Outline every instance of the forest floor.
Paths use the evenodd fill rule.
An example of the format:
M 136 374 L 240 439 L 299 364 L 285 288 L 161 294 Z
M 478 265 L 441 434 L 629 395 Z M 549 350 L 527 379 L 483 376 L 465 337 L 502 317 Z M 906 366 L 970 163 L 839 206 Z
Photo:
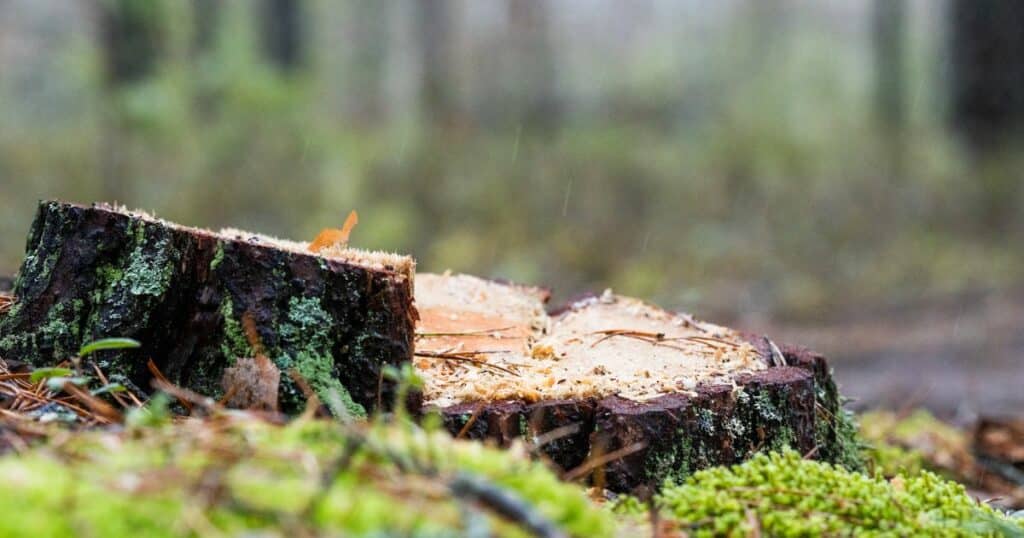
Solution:
M 34 376 L 27 367 L 0 362 L 0 474 L 8 479 L 0 494 L 0 506 L 22 506 L 18 510 L 0 509 L 0 535 L 211 536 L 258 532 L 266 536 L 376 535 L 391 533 L 414 536 L 709 536 L 834 535 L 858 532 L 868 535 L 1024 536 L 1024 519 L 1005 515 L 1024 506 L 1024 426 L 1021 360 L 1024 355 L 1024 293 L 976 294 L 831 319 L 812 324 L 745 327 L 778 336 L 779 341 L 802 343 L 829 355 L 844 393 L 856 399 L 866 468 L 852 471 L 810 461 L 791 451 L 757 456 L 745 464 L 696 472 L 684 484 L 667 484 L 650 503 L 560 481 L 557 475 L 532 456 L 537 447 L 517 443 L 510 452 L 454 439 L 429 424 L 415 425 L 404 416 L 376 417 L 368 423 L 345 423 L 308 413 L 291 423 L 273 415 L 233 411 L 172 386 L 163 387 L 171 396 L 145 402 L 114 391 L 100 398 L 78 388 L 59 371 Z M 168 404 L 175 399 L 191 403 L 195 417 L 173 417 Z

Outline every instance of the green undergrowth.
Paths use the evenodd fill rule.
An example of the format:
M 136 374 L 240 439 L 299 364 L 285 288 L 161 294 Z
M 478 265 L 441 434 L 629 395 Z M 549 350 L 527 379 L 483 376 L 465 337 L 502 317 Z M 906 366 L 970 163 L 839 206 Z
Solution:
M 971 498 L 962 486 L 924 470 L 911 477 L 898 476 L 889 480 L 878 474 L 870 476 L 826 463 L 806 460 L 794 451 L 787 449 L 781 453 L 759 454 L 746 463 L 731 467 L 717 467 L 697 472 L 681 484 L 667 484 L 654 501 L 663 519 L 692 536 L 1024 536 L 1024 522 L 1010 519 Z M 646 509 L 634 499 L 628 498 L 617 503 L 614 510 L 620 513 L 637 515 Z
M 887 411 L 874 411 L 860 414 L 860 433 L 867 443 L 866 455 L 874 470 L 886 476 L 893 476 L 897 474 L 914 475 L 925 469 L 954 477 L 956 473 L 951 472 L 973 458 L 969 439 L 962 431 L 941 421 L 925 410 L 918 410 L 905 416 Z
M 455 482 L 481 484 L 519 500 L 528 512 L 574 536 L 611 536 L 614 531 L 613 515 L 590 503 L 581 489 L 558 481 L 555 475 L 522 453 L 501 451 L 476 443 L 455 441 L 440 432 L 430 433 L 412 426 L 380 425 L 347 426 L 326 420 L 299 420 L 285 426 L 229 415 L 206 421 L 193 420 L 153 427 L 130 427 L 122 433 L 88 432 L 51 438 L 49 443 L 0 459 L 0 476 L 4 476 L 0 499 L 0 536 L 236 536 L 244 534 L 266 536 L 465 536 L 471 528 L 489 535 L 518 536 L 528 535 L 520 524 L 504 517 L 475 490 L 454 495 Z
M 401 412 L 395 420 L 347 424 L 321 419 L 301 419 L 279 426 L 244 413 L 227 412 L 213 418 L 170 421 L 158 405 L 147 411 L 133 412 L 121 431 L 54 431 L 47 442 L 0 457 L 0 536 L 501 536 L 530 536 L 525 519 L 547 523 L 571 536 L 645 536 L 651 532 L 646 505 L 629 496 L 606 506 L 592 502 L 580 486 L 564 483 L 520 447 L 501 451 L 480 443 L 454 440 L 434 425 L 413 426 Z M 698 471 L 680 484 L 669 483 L 653 498 L 663 524 L 692 536 L 874 536 L 1024 536 L 1024 526 L 969 497 L 962 486 L 921 470 L 887 479 L 877 468 L 874 476 L 806 459 L 788 448 L 782 452 L 759 454 L 744 464 Z M 508 516 L 508 498 L 517 516 Z

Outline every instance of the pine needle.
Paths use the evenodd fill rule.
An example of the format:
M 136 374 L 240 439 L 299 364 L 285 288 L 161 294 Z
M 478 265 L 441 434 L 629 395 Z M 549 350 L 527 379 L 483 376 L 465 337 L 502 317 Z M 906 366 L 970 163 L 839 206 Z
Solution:
M 13 295 L 4 292 L 0 292 L 0 316 L 10 310 L 14 303 L 15 299 Z
M 505 332 L 517 328 L 516 326 L 510 326 L 492 329 L 483 329 L 462 331 L 442 332 L 416 332 L 416 338 L 439 337 L 475 336 L 482 335 L 489 335 L 496 333 Z M 495 334 L 494 338 L 503 338 L 503 336 Z
M 476 358 L 473 355 L 485 352 L 459 353 L 444 353 L 424 351 L 415 352 L 416 357 L 432 358 L 462 362 L 472 363 L 482 367 L 486 367 L 501 371 L 519 377 L 518 373 L 512 370 L 496 365 L 487 362 Z

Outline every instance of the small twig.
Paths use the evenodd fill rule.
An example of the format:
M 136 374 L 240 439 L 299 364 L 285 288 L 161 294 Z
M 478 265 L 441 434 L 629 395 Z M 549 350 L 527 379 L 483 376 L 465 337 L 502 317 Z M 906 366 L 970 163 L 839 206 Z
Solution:
M 727 346 L 732 349 L 736 349 L 740 347 L 738 344 L 714 337 L 704 336 L 690 336 L 668 337 L 663 333 L 624 329 L 611 329 L 598 331 L 593 334 L 602 334 L 603 336 L 590 345 L 591 349 L 599 344 L 613 337 L 624 337 L 631 338 L 643 341 L 653 345 L 666 347 L 684 352 L 688 350 L 679 347 L 666 344 L 665 342 L 673 342 L 688 341 L 705 345 L 711 347 L 719 347 L 714 344 L 719 344 Z
M 519 377 L 518 373 L 512 370 L 496 365 L 487 362 L 476 358 L 469 354 L 447 353 L 443 353 L 424 351 L 415 352 L 415 356 L 427 358 L 435 358 L 455 361 L 472 363 L 482 367 L 487 367 L 507 373 Z M 473 355 L 484 352 L 472 352 Z
M 749 508 L 746 510 L 747 522 L 751 528 L 749 535 L 749 538 L 761 538 L 762 536 L 761 524 L 759 519 L 755 510 Z
M 609 329 L 597 331 L 593 334 L 603 334 L 604 336 L 591 344 L 591 348 L 595 347 L 606 340 L 616 336 L 621 336 L 630 337 L 646 341 L 654 340 L 655 341 L 662 341 L 665 337 L 664 333 L 658 333 L 625 329 Z
M 589 459 L 579 466 L 567 472 L 563 476 L 563 480 L 568 481 L 573 481 L 588 475 L 595 468 L 602 467 L 608 463 L 615 461 L 644 449 L 648 445 L 644 442 L 637 442 L 614 451 Z
M 577 422 L 556 428 L 536 437 L 533 441 L 533 449 L 536 450 L 553 442 L 577 433 L 581 430 L 581 424 Z
M 378 374 L 377 386 L 376 395 L 376 404 L 378 409 L 383 409 L 383 395 L 384 375 L 385 369 L 381 368 Z
M 251 313 L 247 311 L 242 316 L 242 320 L 243 330 L 247 340 L 253 352 L 253 357 L 264 355 L 264 347 L 256 325 L 255 319 Z
M 738 344 L 714 337 L 696 336 L 691 336 L 689 337 L 685 337 L 685 340 L 694 341 L 692 342 L 702 343 L 706 345 L 721 344 L 734 349 L 739 347 Z
M 648 519 L 651 529 L 651 536 L 654 538 L 665 538 L 665 533 L 662 532 L 661 523 L 661 516 L 660 511 L 653 498 L 654 497 L 647 499 L 647 507 Z
M 772 359 L 772 362 L 776 363 L 775 366 L 788 366 L 785 356 L 777 345 L 770 339 L 766 337 Z
M 15 302 L 14 296 L 10 294 L 0 292 L 0 314 L 6 313 L 12 307 Z
M 84 419 L 91 418 L 89 411 L 72 403 L 63 400 L 36 394 L 32 391 L 24 390 L 17 393 L 14 398 L 29 400 L 39 404 L 34 407 L 30 407 L 27 405 L 19 407 L 18 410 L 25 411 L 30 411 L 43 406 L 47 404 L 54 403 L 61 405 L 71 410 Z
M 165 385 L 174 386 L 161 372 L 152 359 L 149 359 L 147 363 L 147 368 L 154 377 L 154 381 L 158 381 Z M 191 402 L 187 399 L 180 396 L 176 396 L 180 403 L 184 406 L 187 411 L 191 414 L 192 410 Z
M 238 384 L 231 384 L 227 389 L 222 397 L 217 401 L 218 405 L 225 406 L 238 391 Z
M 496 485 L 477 475 L 460 472 L 450 482 L 449 487 L 453 495 L 460 498 L 474 500 L 499 515 L 510 521 L 517 523 L 533 535 L 539 538 L 559 538 L 567 536 L 533 506 L 517 495 L 506 489 Z
M 509 326 L 495 329 L 484 329 L 463 331 L 443 332 L 417 332 L 415 336 L 418 338 L 435 337 L 473 336 L 480 335 L 489 335 L 495 333 L 503 332 L 518 328 L 515 326 Z M 500 335 L 497 335 L 496 338 L 504 338 Z
M 96 373 L 99 380 L 104 386 L 109 385 L 109 381 L 104 374 L 100 368 L 94 362 L 92 365 Z M 110 392 L 111 396 L 124 408 L 130 407 L 120 394 L 116 392 Z
M 475 423 L 485 406 L 485 402 L 482 401 L 477 403 L 470 417 L 457 434 L 455 438 L 458 439 L 462 439 L 469 431 L 472 425 Z
M 78 400 L 88 408 L 92 412 L 108 421 L 115 423 L 119 423 L 123 422 L 123 415 L 115 408 L 105 401 L 93 395 L 70 381 L 65 381 L 62 386 L 63 390 Z
M 296 384 L 307 400 L 305 409 L 300 416 L 300 420 L 309 420 L 315 417 L 320 408 L 322 403 L 319 397 L 306 380 L 296 369 L 293 368 L 288 370 L 288 375 Z
M 209 411 L 223 411 L 223 407 L 218 404 L 212 398 L 204 396 L 188 389 L 173 384 L 167 381 L 154 377 L 151 383 L 155 389 L 160 390 L 176 398 L 180 401 L 183 400 L 195 405 L 197 405 Z

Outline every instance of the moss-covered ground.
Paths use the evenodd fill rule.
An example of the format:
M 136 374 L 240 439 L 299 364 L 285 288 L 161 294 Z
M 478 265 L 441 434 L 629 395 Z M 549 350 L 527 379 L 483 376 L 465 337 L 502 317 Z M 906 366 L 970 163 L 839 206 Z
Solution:
M 450 536 L 529 535 L 529 529 L 513 517 L 530 517 L 576 536 L 612 536 L 615 529 L 613 515 L 589 501 L 581 488 L 560 482 L 554 475 L 522 453 L 500 451 L 475 443 L 455 441 L 443 434 L 408 425 L 346 425 L 322 419 L 299 420 L 278 426 L 245 414 L 225 415 L 212 419 L 160 423 L 139 419 L 120 432 L 98 431 L 53 436 L 48 443 L 2 457 L 0 466 L 5 485 L 0 490 L 0 536 L 237 536 L 242 534 L 268 536 Z M 502 516 L 509 510 L 521 510 L 511 517 Z
M 123 428 L 72 432 L 55 425 L 46 426 L 45 441 L 30 445 L 10 444 L 0 459 L 0 536 L 558 536 L 641 536 L 664 532 L 679 536 L 1023 536 L 1022 525 L 970 497 L 961 485 L 916 468 L 911 475 L 864 474 L 804 459 L 793 451 L 763 453 L 742 465 L 698 471 L 680 484 L 667 484 L 652 501 L 659 513 L 653 526 L 648 504 L 625 496 L 612 503 L 594 500 L 582 486 L 564 483 L 520 446 L 504 451 L 473 442 L 454 440 L 430 424 L 415 426 L 403 418 L 346 424 L 326 419 L 301 418 L 283 425 L 247 413 L 221 412 L 204 419 L 169 419 L 156 404 L 131 413 Z
M 288 422 L 281 415 L 227 410 L 212 400 L 169 385 L 144 404 L 124 387 L 64 367 L 15 372 L 0 363 L 0 489 L 0 536 L 159 536 L 586 536 L 1024 536 L 1024 522 L 970 496 L 961 482 L 971 483 L 970 466 L 942 467 L 948 453 L 968 453 L 963 435 L 922 412 L 905 417 L 884 413 L 867 414 L 858 435 L 852 416 L 844 419 L 852 444 L 862 448 L 866 465 L 854 467 L 809 460 L 788 448 L 769 446 L 742 465 L 707 469 L 671 478 L 646 502 L 566 482 L 534 456 L 540 448 L 520 441 L 504 451 L 478 442 L 452 439 L 434 415 L 414 423 L 401 405 L 392 415 L 316 417 L 317 400 L 311 401 L 307 413 Z M 387 372 L 400 382 L 399 403 L 419 381 L 410 369 Z M 97 341 L 79 351 L 80 356 L 139 343 L 124 339 Z M 172 417 L 174 398 L 196 406 L 191 417 Z
M 909 477 L 898 476 L 891 479 L 854 472 L 827 463 L 805 460 L 797 453 L 788 449 L 778 453 L 761 453 L 742 465 L 714 468 L 697 472 L 682 484 L 666 486 L 654 501 L 662 511 L 662 517 L 679 531 L 696 536 L 1024 536 L 1024 521 L 1010 520 L 995 510 L 971 498 L 962 486 L 925 471 Z M 624 502 L 619 509 L 627 511 L 637 503 Z

